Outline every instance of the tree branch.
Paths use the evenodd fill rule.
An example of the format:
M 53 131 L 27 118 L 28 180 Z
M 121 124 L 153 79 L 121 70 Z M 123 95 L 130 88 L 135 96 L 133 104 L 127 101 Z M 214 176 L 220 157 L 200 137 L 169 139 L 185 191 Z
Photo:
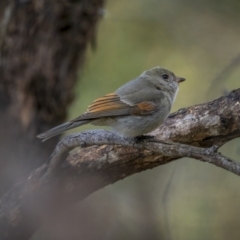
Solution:
M 173 159 L 177 159 L 185 157 L 193 158 L 199 160 L 213 164 L 238 175 L 240 175 L 240 164 L 222 155 L 217 151 L 219 147 L 215 145 L 209 148 L 202 148 L 184 144 L 180 144 L 172 142 L 166 142 L 160 141 L 156 139 L 147 139 L 139 142 L 132 138 L 128 138 L 119 136 L 111 132 L 103 130 L 93 130 L 80 133 L 72 134 L 66 137 L 56 146 L 55 150 L 52 155 L 47 171 L 42 178 L 42 180 L 47 181 L 52 177 L 60 167 L 63 162 L 70 151 L 75 148 L 80 146 L 82 148 L 88 147 L 96 145 L 100 146 L 105 145 L 117 145 L 135 148 L 144 149 L 148 150 L 155 154 Z M 98 168 L 100 163 L 96 162 Z M 105 167 L 104 166 L 100 166 L 100 169 Z M 94 162 L 91 166 L 93 167 Z
M 49 166 L 45 165 L 33 172 L 26 181 L 16 186 L 3 197 L 0 202 L 0 239 L 19 239 L 19 233 L 28 226 L 25 236 L 29 237 L 39 226 L 51 216 L 55 216 L 71 205 L 85 198 L 90 194 L 108 185 L 135 173 L 161 165 L 183 157 L 189 157 L 208 162 L 240 175 L 240 165 L 217 152 L 218 148 L 227 142 L 240 136 L 240 89 L 233 91 L 228 95 L 207 103 L 180 110 L 169 117 L 162 126 L 153 133 L 156 138 L 139 142 L 132 139 L 120 137 L 108 131 L 99 130 L 77 133 L 66 137 L 58 144 L 53 154 Z M 83 147 L 72 154 L 65 161 L 69 150 L 78 146 Z M 26 224 L 32 222 L 31 226 Z M 164 141 L 174 141 L 166 143 Z

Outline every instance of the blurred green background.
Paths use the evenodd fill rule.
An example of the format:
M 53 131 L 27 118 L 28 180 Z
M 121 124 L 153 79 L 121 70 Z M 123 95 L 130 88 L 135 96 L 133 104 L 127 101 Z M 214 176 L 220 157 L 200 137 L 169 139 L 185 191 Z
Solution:
M 172 111 L 185 107 L 212 100 L 239 86 L 239 80 L 240 70 L 237 64 L 223 75 L 221 71 L 240 55 L 240 33 L 239 29 L 240 19 L 240 2 L 236 0 L 200 0 L 191 1 L 187 0 L 136 0 L 128 1 L 121 1 L 108 1 L 106 5 L 105 14 L 99 26 L 97 38 L 97 48 L 95 52 L 89 48 L 84 69 L 79 73 L 81 78 L 76 88 L 76 98 L 69 112 L 69 119 L 74 118 L 86 110 L 87 106 L 96 98 L 114 91 L 119 86 L 141 74 L 144 70 L 157 66 L 162 66 L 187 79 L 181 86 Z M 89 209 L 93 212 L 86 214 L 96 231 L 103 231 L 106 239 L 147 239 L 208 240 L 240 239 L 240 178 L 226 171 L 206 163 L 191 159 L 183 159 L 133 176 L 126 179 L 95 193 L 79 205 L 79 212 Z M 240 140 L 235 140 L 223 147 L 222 152 L 236 160 L 240 160 Z M 71 224 L 82 225 L 70 214 L 72 219 Z M 58 228 L 59 239 L 64 239 L 63 235 Z M 80 131 L 91 127 L 87 126 L 72 131 Z M 88 236 L 79 239 L 96 239 Z M 82 228 L 87 226 L 83 224 Z

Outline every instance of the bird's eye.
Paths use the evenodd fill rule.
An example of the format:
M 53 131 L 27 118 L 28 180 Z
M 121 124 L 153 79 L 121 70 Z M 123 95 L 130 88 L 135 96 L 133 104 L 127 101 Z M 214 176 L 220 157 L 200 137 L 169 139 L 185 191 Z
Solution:
M 162 78 L 166 80 L 167 79 L 170 77 L 166 74 L 164 74 L 163 73 Z

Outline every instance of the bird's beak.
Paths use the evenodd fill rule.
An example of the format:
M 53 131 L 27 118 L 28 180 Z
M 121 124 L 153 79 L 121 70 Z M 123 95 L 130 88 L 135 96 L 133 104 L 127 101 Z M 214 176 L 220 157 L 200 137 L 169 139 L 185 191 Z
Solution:
M 186 79 L 181 77 L 177 77 L 176 79 L 177 83 L 180 83 L 186 80 Z

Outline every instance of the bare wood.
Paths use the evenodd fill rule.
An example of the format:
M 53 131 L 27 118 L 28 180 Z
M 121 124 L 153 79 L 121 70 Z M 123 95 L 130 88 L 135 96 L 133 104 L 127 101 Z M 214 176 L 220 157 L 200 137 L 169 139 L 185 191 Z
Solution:
M 32 234 L 45 220 L 77 202 L 85 198 L 90 194 L 106 186 L 135 173 L 161 165 L 183 157 L 190 157 L 214 164 L 234 173 L 240 176 L 240 168 L 239 164 L 217 152 L 218 148 L 227 142 L 240 136 L 240 89 L 233 91 L 227 96 L 222 97 L 211 102 L 183 109 L 171 115 L 166 121 L 154 134 L 157 140 L 152 139 L 140 142 L 130 139 L 120 137 L 103 130 L 86 132 L 74 134 L 63 139 L 56 148 L 49 166 L 45 165 L 33 172 L 24 183 L 15 186 L 12 190 L 5 194 L 0 203 L 0 239 L 18 239 L 18 234 L 29 222 L 33 223 L 30 228 L 28 224 L 28 237 Z M 68 157 L 65 162 L 69 149 L 80 145 L 82 148 Z M 177 143 L 162 144 L 162 141 L 173 141 Z M 59 167 L 63 160 L 65 165 Z

